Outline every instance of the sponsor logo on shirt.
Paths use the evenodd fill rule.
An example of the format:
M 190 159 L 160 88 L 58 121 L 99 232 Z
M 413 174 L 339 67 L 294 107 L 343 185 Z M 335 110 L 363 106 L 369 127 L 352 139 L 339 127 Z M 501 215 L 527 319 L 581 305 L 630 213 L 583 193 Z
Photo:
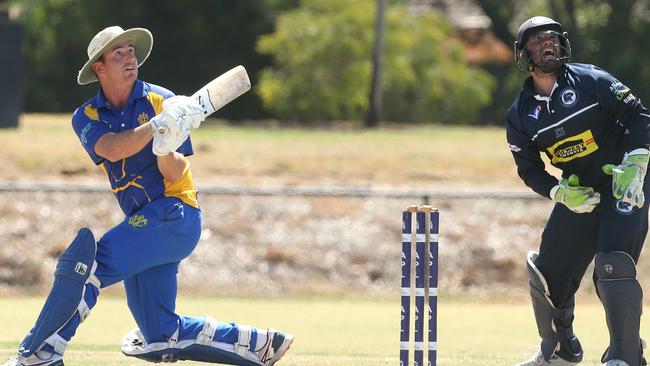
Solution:
M 568 162 L 574 159 L 588 155 L 598 150 L 598 146 L 595 141 L 591 131 L 588 130 L 582 133 L 559 141 L 552 146 L 547 148 L 547 151 L 551 154 L 551 163 L 561 163 Z
M 537 105 L 536 107 L 531 110 L 531 111 L 527 116 L 531 117 L 534 119 L 538 120 L 540 112 L 541 112 L 542 108 L 542 106 L 541 105 Z
M 87 133 L 93 128 L 92 123 L 87 123 L 81 131 L 80 135 L 80 139 L 83 145 L 87 144 L 88 140 L 87 139 Z
M 618 80 L 614 80 L 609 88 L 611 92 L 615 95 L 616 99 L 625 103 L 628 104 L 637 98 L 631 93 L 630 89 L 619 81 Z

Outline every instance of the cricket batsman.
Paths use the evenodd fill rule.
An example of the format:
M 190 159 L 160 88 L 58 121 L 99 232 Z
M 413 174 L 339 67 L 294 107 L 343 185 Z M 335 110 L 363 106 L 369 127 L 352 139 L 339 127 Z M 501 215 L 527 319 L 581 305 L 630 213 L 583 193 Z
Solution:
M 529 360 L 518 366 L 566 366 L 581 363 L 583 350 L 573 328 L 575 294 L 590 263 L 595 262 L 593 277 L 598 296 L 604 307 L 610 342 L 601 357 L 602 366 L 646 366 L 643 354 L 644 343 L 640 338 L 639 330 L 643 295 L 637 276 L 636 266 L 648 229 L 648 206 L 644 198 L 649 192 L 647 174 L 650 151 L 650 113 L 628 87 L 609 73 L 591 64 L 571 63 L 571 47 L 567 34 L 559 23 L 547 17 L 537 16 L 527 20 L 520 26 L 514 46 L 516 64 L 530 74 L 518 96 L 507 112 L 507 140 L 520 176 L 526 185 L 539 194 L 556 202 L 541 237 L 539 253 L 531 251 L 527 257 L 530 290 L 534 313 L 541 341 L 539 351 Z M 559 180 L 547 172 L 540 153 L 544 153 L 552 165 L 563 172 Z
M 190 360 L 246 366 L 269 366 L 274 364 L 288 351 L 293 339 L 291 335 L 272 329 L 259 329 L 241 324 L 218 321 L 210 317 L 195 317 L 178 315 L 175 310 L 177 291 L 177 273 L 181 261 L 191 254 L 198 242 L 201 231 L 201 211 L 188 159 L 193 153 L 190 130 L 199 126 L 204 118 L 202 107 L 191 97 L 177 96 L 167 89 L 138 79 L 138 69 L 147 60 L 152 48 L 153 36 L 146 28 L 134 28 L 125 30 L 116 25 L 100 31 L 90 42 L 87 51 L 88 59 L 79 72 L 77 82 L 82 85 L 99 81 L 98 94 L 76 109 L 72 117 L 72 125 L 82 145 L 94 163 L 102 169 L 125 216 L 124 220 L 97 240 L 89 229 L 83 227 L 69 246 L 58 259 L 52 289 L 35 324 L 21 343 L 16 357 L 6 362 L 4 366 L 63 366 L 64 353 L 78 326 L 89 316 L 102 288 L 124 281 L 128 306 L 139 328 L 124 337 L 122 348 L 123 354 L 152 362 L 174 362 L 178 360 Z M 204 273 L 206 279 L 216 274 Z

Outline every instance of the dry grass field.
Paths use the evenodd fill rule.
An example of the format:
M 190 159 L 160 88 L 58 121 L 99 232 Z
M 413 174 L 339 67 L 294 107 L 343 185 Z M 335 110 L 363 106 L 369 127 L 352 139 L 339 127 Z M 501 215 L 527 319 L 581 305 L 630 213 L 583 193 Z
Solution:
M 331 185 L 363 187 L 417 187 L 424 188 L 473 189 L 479 187 L 524 189 L 516 176 L 511 157 L 505 143 L 504 130 L 499 128 L 422 126 L 390 126 L 374 130 L 355 128 L 348 124 L 338 124 L 334 127 L 305 129 L 286 127 L 278 127 L 269 122 L 260 126 L 230 126 L 218 121 L 207 121 L 199 130 L 192 132 L 195 154 L 191 159 L 194 175 L 200 184 L 243 184 L 252 186 Z M 26 114 L 21 118 L 19 128 L 0 130 L 0 150 L 4 163 L 0 167 L 0 180 L 49 180 L 56 181 L 103 180 L 100 170 L 94 167 L 82 148 L 70 125 L 69 115 Z

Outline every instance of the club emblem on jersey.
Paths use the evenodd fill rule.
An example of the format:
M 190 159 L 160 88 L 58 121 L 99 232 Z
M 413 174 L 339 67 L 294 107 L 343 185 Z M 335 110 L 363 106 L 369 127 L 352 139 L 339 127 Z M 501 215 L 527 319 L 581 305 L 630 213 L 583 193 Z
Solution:
M 577 94 L 575 90 L 571 88 L 566 88 L 561 94 L 560 98 L 562 103 L 564 107 L 570 107 L 574 106 L 577 102 L 578 98 Z
M 147 113 L 146 112 L 142 112 L 138 117 L 138 123 L 141 125 L 149 121 L 149 117 Z
M 128 224 L 133 227 L 136 228 L 141 228 L 147 225 L 149 223 L 148 222 L 147 218 L 143 215 L 134 215 L 128 219 Z
M 542 105 L 538 105 L 526 116 L 534 118 L 536 121 L 539 117 L 539 115 L 542 109 Z

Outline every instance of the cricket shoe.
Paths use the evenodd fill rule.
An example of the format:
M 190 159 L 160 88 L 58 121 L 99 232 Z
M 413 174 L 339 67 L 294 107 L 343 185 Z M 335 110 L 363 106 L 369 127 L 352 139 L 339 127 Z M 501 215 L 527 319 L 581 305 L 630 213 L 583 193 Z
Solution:
M 612 359 L 602 363 L 602 366 L 630 366 L 628 363 L 622 360 L 616 359 Z M 640 339 L 641 352 L 643 353 L 643 351 L 647 348 L 647 344 L 645 340 L 644 339 Z M 641 361 L 640 365 L 643 366 L 647 366 L 647 362 L 645 358 L 641 356 Z
M 47 353 L 47 356 L 42 358 L 37 355 L 40 351 L 28 357 L 18 356 L 11 359 L 6 362 L 1 366 L 64 366 L 64 364 L 62 356 L 56 353 Z
M 630 366 L 628 363 L 622 360 L 621 360 L 613 359 L 615 360 L 610 360 L 602 364 L 602 366 Z
M 269 329 L 267 335 L 267 341 L 261 349 L 255 352 L 259 358 L 260 362 L 265 366 L 272 366 L 283 357 L 289 349 L 294 339 L 292 335 L 284 333 L 274 329 Z
M 532 358 L 528 360 L 518 364 L 515 366 L 568 366 L 577 365 L 579 361 L 577 362 L 571 362 L 564 359 L 560 357 L 555 354 L 552 355 L 549 361 L 545 360 L 540 349 Z

